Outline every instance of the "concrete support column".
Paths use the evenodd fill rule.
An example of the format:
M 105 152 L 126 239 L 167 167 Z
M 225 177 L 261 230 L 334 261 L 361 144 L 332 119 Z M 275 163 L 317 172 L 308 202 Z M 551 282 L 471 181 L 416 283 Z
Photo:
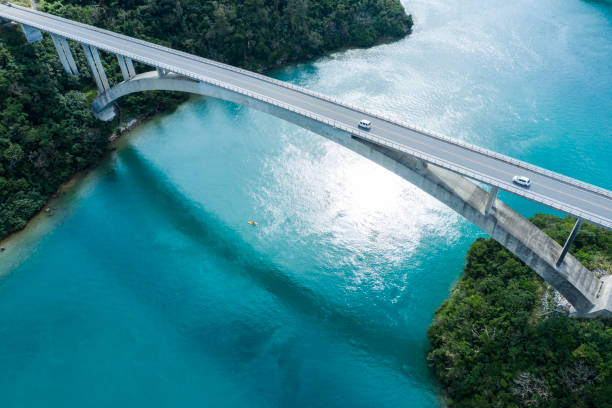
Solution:
M 425 163 L 422 159 L 418 158 L 416 158 L 416 167 L 417 171 L 421 171 L 425 169 Z
M 559 267 L 562 263 L 571 245 L 578 233 L 581 227 L 582 221 L 583 223 L 582 219 L 577 219 L 577 220 L 565 244 L 562 249 L 561 253 L 556 263 L 556 266 Z
M 498 192 L 499 191 L 498 187 L 493 186 L 488 196 L 487 201 L 485 208 L 485 215 L 487 215 L 490 213 L 497 198 Z
M 55 34 L 51 34 L 51 36 L 60 60 L 67 74 L 72 74 L 72 70 L 69 64 L 63 48 L 59 38 Z
M 125 57 L 117 53 L 117 57 L 122 74 L 125 81 L 127 81 L 132 78 L 131 77 L 129 73 L 125 59 Z
M 166 76 L 169 72 L 169 71 L 163 68 L 156 67 L 157 72 L 158 76 L 158 77 L 162 78 Z
M 104 88 L 100 78 L 89 46 L 85 44 L 82 44 L 83 49 L 87 60 L 91 70 L 93 76 L 97 86 L 100 93 L 104 92 Z
M 42 40 L 42 35 L 41 31 L 33 27 L 23 24 L 21 24 L 22 29 L 28 42 L 28 43 L 32 43 L 37 42 Z
M 97 48 L 93 47 L 90 47 L 91 52 L 99 74 L 103 85 L 105 89 L 110 89 L 110 86 L 103 67 Z
M 60 41 L 66 57 L 69 65 L 74 75 L 78 74 L 78 69 L 66 38 L 62 37 L 60 37 Z
M 124 57 L 128 72 L 130 78 L 132 78 L 136 75 L 132 59 L 127 57 Z
M 99 55 L 96 48 L 83 44 L 83 48 L 88 62 L 100 93 L 102 93 L 110 88 L 109 84 L 100 60 Z

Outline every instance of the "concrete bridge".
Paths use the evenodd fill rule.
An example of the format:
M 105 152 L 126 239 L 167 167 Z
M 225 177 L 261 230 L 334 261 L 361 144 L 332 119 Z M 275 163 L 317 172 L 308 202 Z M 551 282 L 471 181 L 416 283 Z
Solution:
M 568 251 L 584 220 L 612 230 L 612 192 L 506 156 L 354 107 L 334 99 L 272 78 L 129 37 L 44 13 L 6 3 L 0 3 L 0 18 L 20 23 L 28 42 L 41 41 L 43 32 L 49 33 L 57 50 L 61 63 L 68 74 L 75 75 L 79 72 L 68 41 L 81 45 L 99 92 L 92 105 L 93 115 L 102 120 L 111 120 L 115 115 L 113 102 L 124 95 L 149 90 L 167 90 L 193 93 L 227 100 L 263 111 L 317 133 L 366 157 L 416 185 L 468 219 L 516 255 L 569 300 L 577 317 L 612 316 L 612 276 L 600 278 L 577 261 Z M 561 246 L 536 227 L 497 198 L 499 188 L 577 217 L 577 222 L 565 245 Z M 124 80 L 117 84 L 109 84 L 98 50 L 115 54 Z M 531 188 L 525 188 L 512 183 L 513 175 L 524 175 L 532 180 Z M 154 67 L 154 71 L 137 74 L 132 61 Z M 371 131 L 360 129 L 357 125 L 360 119 L 369 119 L 372 123 Z M 489 192 L 472 180 L 489 185 Z

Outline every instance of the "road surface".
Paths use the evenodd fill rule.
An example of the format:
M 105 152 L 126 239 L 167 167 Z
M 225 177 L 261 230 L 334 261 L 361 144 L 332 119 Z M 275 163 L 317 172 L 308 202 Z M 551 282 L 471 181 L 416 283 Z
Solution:
M 418 129 L 391 119 L 381 117 L 322 95 L 258 74 L 101 29 L 33 10 L 12 5 L 0 4 L 0 16 L 48 32 L 116 54 L 120 54 L 146 64 L 166 69 L 193 79 L 231 88 L 231 89 L 272 99 L 274 103 L 307 114 L 313 114 L 325 122 L 332 121 L 340 127 L 350 128 L 355 135 L 413 155 L 455 172 L 597 224 L 608 229 L 612 229 L 612 192 L 560 175 L 518 160 L 449 138 Z M 531 178 L 532 182 L 530 189 L 513 184 L 512 179 L 516 174 Z M 372 129 L 368 131 L 358 129 L 357 124 L 362 119 L 369 119 L 372 123 Z

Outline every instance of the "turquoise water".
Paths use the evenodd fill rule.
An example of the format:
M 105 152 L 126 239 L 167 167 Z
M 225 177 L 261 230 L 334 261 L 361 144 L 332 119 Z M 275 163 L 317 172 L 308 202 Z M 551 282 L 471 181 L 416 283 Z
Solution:
M 0 397 L 3 407 L 211 406 L 226 407 L 439 407 L 438 390 L 427 369 L 425 329 L 462 269 L 466 248 L 482 233 L 436 201 L 395 176 L 320 137 L 261 113 L 213 99 L 195 98 L 173 113 L 144 124 L 125 140 L 123 146 L 57 203 L 58 214 L 38 221 L 6 245 L 7 251 L 0 256 Z M 406 1 L 405 6 L 416 20 L 415 34 L 402 41 L 365 50 L 351 50 L 279 71 L 275 76 L 467 141 L 612 189 L 612 7 L 609 3 L 563 2 Z M 526 216 L 546 209 L 514 197 L 503 197 Z

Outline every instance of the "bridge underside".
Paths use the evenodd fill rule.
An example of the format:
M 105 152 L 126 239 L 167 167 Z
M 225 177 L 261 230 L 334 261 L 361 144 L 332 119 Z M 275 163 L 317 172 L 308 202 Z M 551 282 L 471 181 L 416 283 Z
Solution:
M 563 295 L 574 307 L 574 315 L 579 317 L 612 316 L 612 276 L 600 279 L 568 253 L 557 266 L 562 247 L 533 224 L 472 181 L 462 176 L 388 148 L 358 138 L 347 132 L 303 115 L 217 86 L 182 78 L 171 73 L 149 72 L 132 78 L 104 91 L 94 100 L 92 107 L 95 116 L 105 121 L 114 118 L 113 102 L 124 95 L 149 90 L 165 90 L 186 92 L 219 98 L 254 108 L 286 120 L 323 136 L 377 163 L 422 189 L 472 222 L 517 256 Z

